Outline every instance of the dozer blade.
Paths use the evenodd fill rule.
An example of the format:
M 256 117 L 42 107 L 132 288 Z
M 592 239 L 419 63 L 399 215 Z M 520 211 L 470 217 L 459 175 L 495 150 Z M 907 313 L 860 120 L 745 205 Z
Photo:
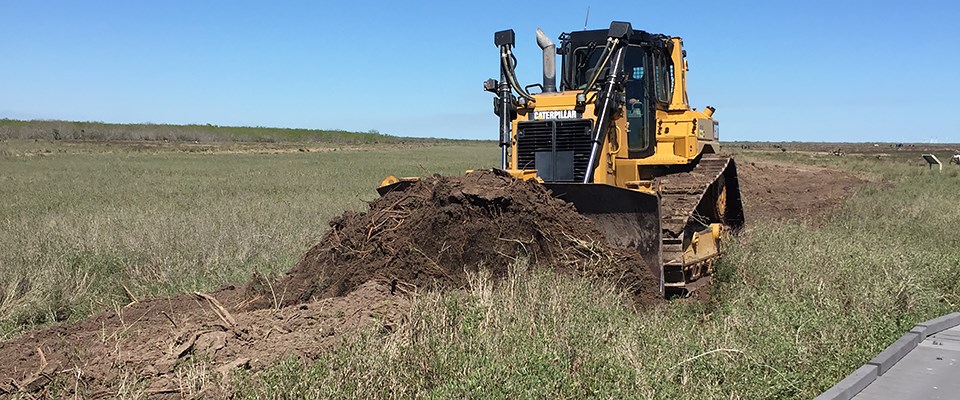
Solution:
M 661 249 L 661 224 L 660 199 L 658 195 L 641 192 L 604 184 L 560 183 L 543 183 L 546 187 L 552 191 L 554 196 L 573 204 L 577 211 L 597 222 L 601 227 L 608 242 L 616 246 L 636 249 L 652 273 L 659 278 L 661 293 L 663 288 Z
M 393 176 L 387 176 L 381 183 L 377 189 L 378 195 L 383 196 L 392 191 L 402 191 L 408 188 L 413 183 L 419 181 L 419 178 L 415 177 L 407 178 L 397 178 Z

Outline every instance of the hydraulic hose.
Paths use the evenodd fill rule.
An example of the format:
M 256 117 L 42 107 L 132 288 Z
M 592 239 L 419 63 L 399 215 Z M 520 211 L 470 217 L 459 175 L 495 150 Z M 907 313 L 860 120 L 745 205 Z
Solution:
M 606 66 L 612 53 L 611 49 L 616 47 L 619 42 L 619 38 L 608 38 L 608 42 L 604 49 L 604 51 L 602 55 L 603 59 L 593 76 L 589 84 L 584 87 L 582 94 L 585 96 L 593 86 L 596 82 L 603 70 Z
M 506 70 L 506 77 L 512 88 L 522 97 L 533 102 L 534 98 L 520 87 L 516 80 L 515 70 L 516 64 L 516 60 L 509 48 L 506 46 L 501 47 L 501 66 Z M 513 62 L 510 62 L 512 58 Z
M 497 92 L 500 113 L 499 117 L 500 131 L 499 146 L 501 150 L 501 169 L 505 170 L 508 169 L 508 148 L 511 143 L 511 134 L 513 99 L 510 85 L 507 81 L 508 70 L 501 64 L 500 79 Z
M 608 72 L 606 81 L 598 99 L 595 111 L 597 118 L 596 129 L 593 136 L 593 143 L 585 174 L 582 183 L 588 183 L 592 182 L 602 144 L 609 129 L 612 118 L 618 107 L 616 104 L 615 94 L 622 78 L 622 73 L 621 68 L 626 51 L 626 46 L 615 47 L 615 52 L 614 63 Z M 616 46 L 616 38 L 614 42 Z

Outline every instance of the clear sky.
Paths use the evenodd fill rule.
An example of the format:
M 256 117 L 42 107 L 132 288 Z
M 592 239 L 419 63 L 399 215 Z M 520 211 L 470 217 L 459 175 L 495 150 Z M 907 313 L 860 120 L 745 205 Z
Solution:
M 611 20 L 631 21 L 635 29 L 684 37 L 690 66 L 689 95 L 694 107 L 716 106 L 723 140 L 747 140 L 960 142 L 960 28 L 960 1 L 761 1 L 749 2 L 559 1 L 538 3 L 519 1 L 370 2 L 361 0 L 329 2 L 149 1 L 0 1 L 0 118 L 175 123 L 372 130 L 398 135 L 494 139 L 498 125 L 492 113 L 492 94 L 481 91 L 482 80 L 498 76 L 498 54 L 492 32 L 512 27 L 517 33 L 520 81 L 539 83 L 540 57 L 533 30 L 540 26 L 554 39 L 563 31 L 580 30 L 589 5 L 589 29 L 606 28 Z

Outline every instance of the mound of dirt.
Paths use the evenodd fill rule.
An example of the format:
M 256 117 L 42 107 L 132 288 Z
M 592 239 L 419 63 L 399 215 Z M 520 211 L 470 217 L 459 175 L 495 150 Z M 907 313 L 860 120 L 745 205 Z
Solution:
M 493 278 L 502 277 L 521 259 L 529 259 L 529 266 L 573 274 L 604 277 L 626 289 L 640 306 L 659 302 L 658 280 L 652 276 L 635 251 L 607 246 L 597 224 L 577 213 L 571 205 L 554 198 L 541 184 L 520 181 L 493 171 L 480 171 L 460 177 L 430 177 L 373 201 L 365 213 L 348 212 L 331 222 L 331 228 L 289 273 L 274 281 L 257 275 L 243 287 L 231 286 L 211 294 L 187 293 L 167 298 L 142 300 L 84 321 L 35 331 L 0 344 L 0 394 L 42 392 L 54 382 L 84 397 L 117 396 L 117 387 L 143 385 L 148 396 L 182 397 L 195 394 L 184 370 L 191 359 L 209 360 L 220 375 L 238 368 L 257 370 L 290 356 L 312 359 L 336 346 L 362 328 L 377 327 L 388 330 L 401 321 L 409 307 L 409 292 L 466 287 L 470 273 L 485 269 Z
M 332 221 L 330 230 L 283 279 L 273 290 L 281 290 L 284 306 L 344 295 L 371 280 L 389 285 L 393 291 L 411 292 L 441 287 L 465 287 L 468 274 L 482 268 L 489 270 L 495 278 L 506 275 L 510 266 L 520 258 L 528 258 L 531 265 L 573 273 L 584 273 L 613 279 L 633 293 L 638 304 L 649 304 L 659 297 L 657 281 L 634 251 L 606 246 L 603 235 L 595 223 L 576 212 L 573 206 L 552 196 L 543 186 L 533 182 L 517 180 L 501 172 L 479 171 L 464 176 L 452 177 L 436 176 L 419 181 L 405 190 L 391 192 L 372 202 L 367 213 L 349 212 Z

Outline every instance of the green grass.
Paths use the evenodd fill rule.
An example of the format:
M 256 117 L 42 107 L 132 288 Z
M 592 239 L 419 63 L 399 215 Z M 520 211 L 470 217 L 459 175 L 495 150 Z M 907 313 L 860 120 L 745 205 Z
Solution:
M 452 140 L 411 138 L 391 136 L 373 130 L 366 132 L 354 132 L 338 130 L 219 126 L 208 124 L 180 125 L 143 123 L 139 124 L 119 124 L 113 123 L 46 120 L 25 120 L 0 119 L 0 139 L 88 140 L 100 141 L 107 140 L 152 140 L 218 142 L 306 142 L 345 143 L 364 144 L 387 143 L 434 143 Z
M 865 187 L 822 225 L 760 221 L 748 227 L 721 262 L 709 302 L 679 301 L 638 313 L 625 304 L 624 295 L 604 281 L 544 273 L 522 262 L 506 281 L 494 282 L 477 275 L 467 290 L 424 294 L 415 299 L 406 321 L 390 334 L 369 331 L 348 339 L 343 346 L 313 362 L 289 360 L 255 374 L 240 375 L 219 388 L 239 398 L 420 397 L 694 398 L 739 399 L 812 398 L 852 371 L 920 321 L 959 309 L 960 297 L 959 175 L 954 168 L 935 174 L 908 158 L 836 157 L 801 153 L 743 152 L 738 162 L 763 159 L 831 166 L 860 173 L 880 183 Z M 67 142 L 3 142 L 10 151 L 0 154 L 0 335 L 5 337 L 58 320 L 75 320 L 126 301 L 121 284 L 142 296 L 211 289 L 223 284 L 243 281 L 254 271 L 284 271 L 325 231 L 327 219 L 347 209 L 361 209 L 382 176 L 452 173 L 495 163 L 497 150 L 494 144 L 451 146 L 362 146 L 321 153 L 245 154 L 197 154 L 184 151 L 136 152 L 128 147 L 85 144 L 82 153 Z M 16 154 L 49 148 L 47 156 Z M 221 385 L 211 376 L 208 385 Z
M 286 271 L 327 228 L 327 221 L 347 209 L 359 209 L 376 196 L 375 187 L 385 175 L 420 176 L 435 173 L 456 174 L 468 169 L 491 165 L 496 159 L 496 147 L 484 145 L 450 146 L 442 145 L 393 148 L 385 145 L 319 153 L 247 154 L 200 154 L 172 151 L 141 154 L 131 151 L 60 153 L 69 144 L 6 141 L 4 147 L 22 149 L 40 145 L 52 150 L 49 156 L 0 156 L 0 291 L 0 339 L 49 322 L 79 319 L 126 301 L 123 284 L 138 296 L 162 295 L 187 290 L 209 290 L 224 284 L 245 282 L 253 271 Z

